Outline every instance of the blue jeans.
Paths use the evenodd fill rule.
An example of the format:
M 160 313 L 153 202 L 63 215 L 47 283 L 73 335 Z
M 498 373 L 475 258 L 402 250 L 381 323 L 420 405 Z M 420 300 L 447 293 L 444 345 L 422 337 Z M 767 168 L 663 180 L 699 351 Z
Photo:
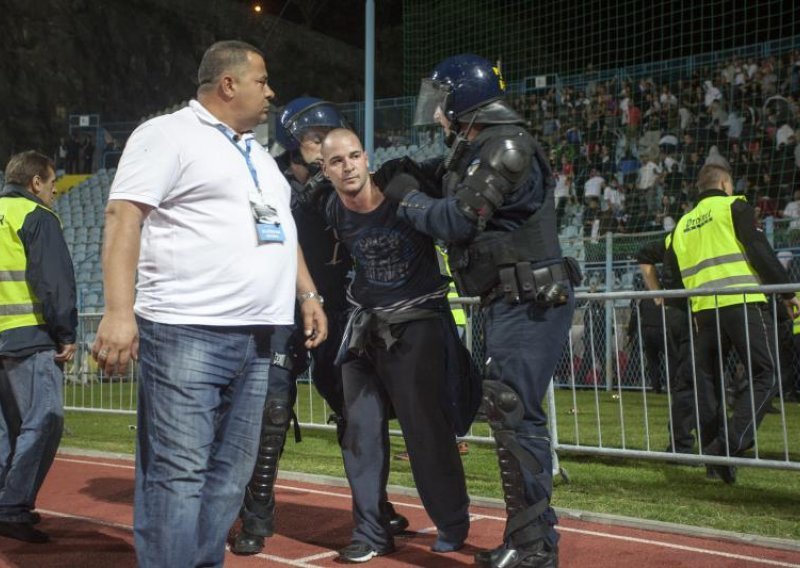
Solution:
M 270 343 L 273 326 L 223 327 L 160 324 L 137 317 L 140 336 L 138 423 L 134 509 L 134 533 L 138 564 L 141 568 L 223 566 L 226 536 L 241 506 L 245 488 L 254 466 L 271 356 Z
M 63 374 L 54 359 L 55 351 L 47 350 L 22 358 L 2 357 L 0 373 L 1 404 L 0 435 L 0 521 L 13 522 L 30 522 L 37 494 L 54 459 L 63 432 Z

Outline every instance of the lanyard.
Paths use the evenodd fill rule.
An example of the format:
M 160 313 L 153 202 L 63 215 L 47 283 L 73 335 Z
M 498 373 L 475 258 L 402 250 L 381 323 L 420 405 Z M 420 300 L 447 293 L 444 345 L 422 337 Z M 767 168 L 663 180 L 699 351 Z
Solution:
M 241 148 L 234 139 L 234 136 L 229 136 L 227 128 L 221 124 L 217 124 L 216 127 L 237 150 L 244 158 L 249 171 L 254 183 L 256 189 L 259 195 L 261 194 L 261 190 L 258 179 L 257 172 L 250 156 L 251 146 L 253 139 L 249 138 L 245 140 L 246 151 Z

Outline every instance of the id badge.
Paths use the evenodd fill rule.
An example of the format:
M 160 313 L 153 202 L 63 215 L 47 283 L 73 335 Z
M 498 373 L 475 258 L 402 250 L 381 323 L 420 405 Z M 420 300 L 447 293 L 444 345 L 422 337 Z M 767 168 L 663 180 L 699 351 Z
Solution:
M 274 223 L 268 223 L 258 222 L 256 226 L 258 241 L 259 244 L 274 243 L 280 243 L 284 242 L 285 238 L 283 230 L 280 224 Z

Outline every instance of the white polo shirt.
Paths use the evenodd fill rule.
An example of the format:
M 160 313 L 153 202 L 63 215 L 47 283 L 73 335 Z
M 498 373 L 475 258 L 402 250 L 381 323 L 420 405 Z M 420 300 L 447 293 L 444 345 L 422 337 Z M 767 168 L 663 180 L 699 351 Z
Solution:
M 146 218 L 142 230 L 135 312 L 144 319 L 169 324 L 223 325 L 288 324 L 293 323 L 297 266 L 297 235 L 290 209 L 290 188 L 273 159 L 254 139 L 250 153 L 265 200 L 277 209 L 285 238 L 282 243 L 259 244 L 248 195 L 254 184 L 247 162 L 230 138 L 218 129 L 220 122 L 195 100 L 190 106 L 171 114 L 155 118 L 138 127 L 127 141 L 109 196 L 109 200 L 126 200 L 154 207 Z M 245 141 L 253 134 L 245 134 L 239 143 L 244 150 Z

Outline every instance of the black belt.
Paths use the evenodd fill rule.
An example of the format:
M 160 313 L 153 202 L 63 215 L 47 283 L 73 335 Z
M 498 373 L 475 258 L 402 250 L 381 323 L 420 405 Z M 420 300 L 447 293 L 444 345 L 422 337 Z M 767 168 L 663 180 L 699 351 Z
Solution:
M 516 303 L 535 302 L 550 305 L 557 305 L 567 301 L 568 288 L 562 285 L 562 282 L 570 280 L 570 274 L 563 261 L 545 266 L 534 267 L 534 264 L 528 261 L 522 261 L 499 269 L 500 284 L 486 297 L 486 302 L 490 302 L 502 295 L 510 303 Z

